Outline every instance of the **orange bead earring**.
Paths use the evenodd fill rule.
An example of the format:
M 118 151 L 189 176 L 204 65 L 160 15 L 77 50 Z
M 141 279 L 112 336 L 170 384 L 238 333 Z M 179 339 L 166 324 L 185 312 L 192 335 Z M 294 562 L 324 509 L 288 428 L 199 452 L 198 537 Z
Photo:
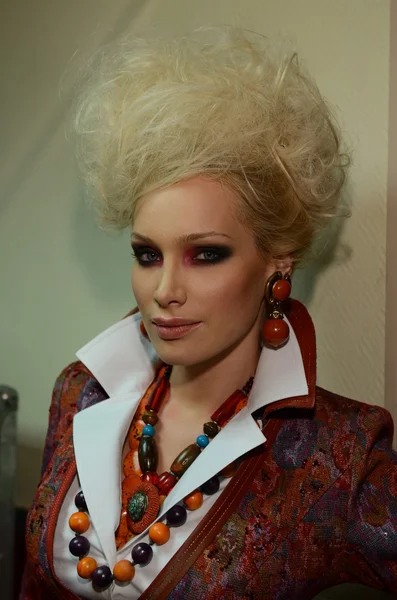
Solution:
M 291 293 L 291 283 L 289 275 L 284 276 L 279 270 L 268 279 L 266 286 L 265 294 L 267 318 L 264 323 L 262 329 L 262 338 L 265 345 L 271 348 L 276 349 L 284 345 L 289 340 L 289 326 L 284 320 L 284 314 L 282 308 L 281 303 L 288 299 Z
M 140 325 L 140 331 L 143 337 L 146 337 L 144 338 L 149 339 L 149 337 L 143 322 L 143 320 L 141 320 Z

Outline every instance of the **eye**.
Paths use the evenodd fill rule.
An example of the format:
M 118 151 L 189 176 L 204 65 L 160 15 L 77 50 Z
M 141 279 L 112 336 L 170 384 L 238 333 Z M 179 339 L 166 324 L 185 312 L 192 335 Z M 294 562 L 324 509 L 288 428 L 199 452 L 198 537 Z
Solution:
M 161 257 L 159 253 L 155 250 L 153 248 L 133 245 L 132 248 L 133 252 L 131 253 L 140 265 L 149 265 L 161 261 Z
M 229 257 L 232 253 L 230 249 L 225 247 L 218 247 L 216 248 L 201 248 L 195 256 L 194 260 L 197 262 L 210 263 L 217 263 Z
M 196 260 L 203 260 L 207 262 L 212 262 L 218 259 L 219 258 L 219 254 L 213 250 L 206 250 L 201 252 L 196 256 Z

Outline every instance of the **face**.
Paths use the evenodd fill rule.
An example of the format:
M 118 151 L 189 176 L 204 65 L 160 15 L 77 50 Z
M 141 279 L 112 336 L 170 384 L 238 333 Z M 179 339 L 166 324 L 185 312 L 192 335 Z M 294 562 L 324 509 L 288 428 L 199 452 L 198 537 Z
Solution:
M 256 248 L 253 235 L 240 223 L 235 214 L 236 196 L 231 190 L 214 180 L 198 177 L 150 193 L 142 198 L 136 210 L 131 240 L 134 257 L 132 272 L 132 288 L 147 331 L 157 353 L 164 362 L 174 365 L 196 365 L 216 360 L 235 349 L 251 335 L 259 343 L 265 285 L 268 278 L 275 270 L 274 265 L 265 261 Z

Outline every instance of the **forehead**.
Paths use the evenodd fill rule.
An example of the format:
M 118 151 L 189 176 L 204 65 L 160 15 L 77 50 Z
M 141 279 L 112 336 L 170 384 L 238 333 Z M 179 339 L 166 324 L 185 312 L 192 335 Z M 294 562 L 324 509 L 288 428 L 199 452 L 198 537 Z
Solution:
M 152 232 L 164 233 L 168 232 L 183 233 L 217 230 L 227 229 L 226 233 L 240 234 L 242 226 L 236 216 L 236 208 L 238 200 L 234 192 L 218 181 L 203 177 L 196 177 L 168 187 L 153 191 L 143 196 L 138 205 L 134 217 L 134 229 L 138 229 L 140 233 L 149 234 L 148 228 Z M 145 232 L 140 231 L 141 228 L 145 228 Z

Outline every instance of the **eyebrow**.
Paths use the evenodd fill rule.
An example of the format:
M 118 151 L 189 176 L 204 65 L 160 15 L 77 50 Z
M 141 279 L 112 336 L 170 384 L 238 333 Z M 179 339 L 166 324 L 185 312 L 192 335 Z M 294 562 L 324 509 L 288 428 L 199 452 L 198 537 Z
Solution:
M 177 238 L 175 242 L 180 245 L 193 242 L 199 240 L 203 238 L 214 237 L 214 236 L 223 237 L 230 239 L 233 239 L 226 234 L 220 232 L 212 231 L 200 233 L 194 233 L 183 235 Z M 131 237 L 136 238 L 144 242 L 149 243 L 155 243 L 148 237 L 143 235 L 136 232 L 132 232 Z

